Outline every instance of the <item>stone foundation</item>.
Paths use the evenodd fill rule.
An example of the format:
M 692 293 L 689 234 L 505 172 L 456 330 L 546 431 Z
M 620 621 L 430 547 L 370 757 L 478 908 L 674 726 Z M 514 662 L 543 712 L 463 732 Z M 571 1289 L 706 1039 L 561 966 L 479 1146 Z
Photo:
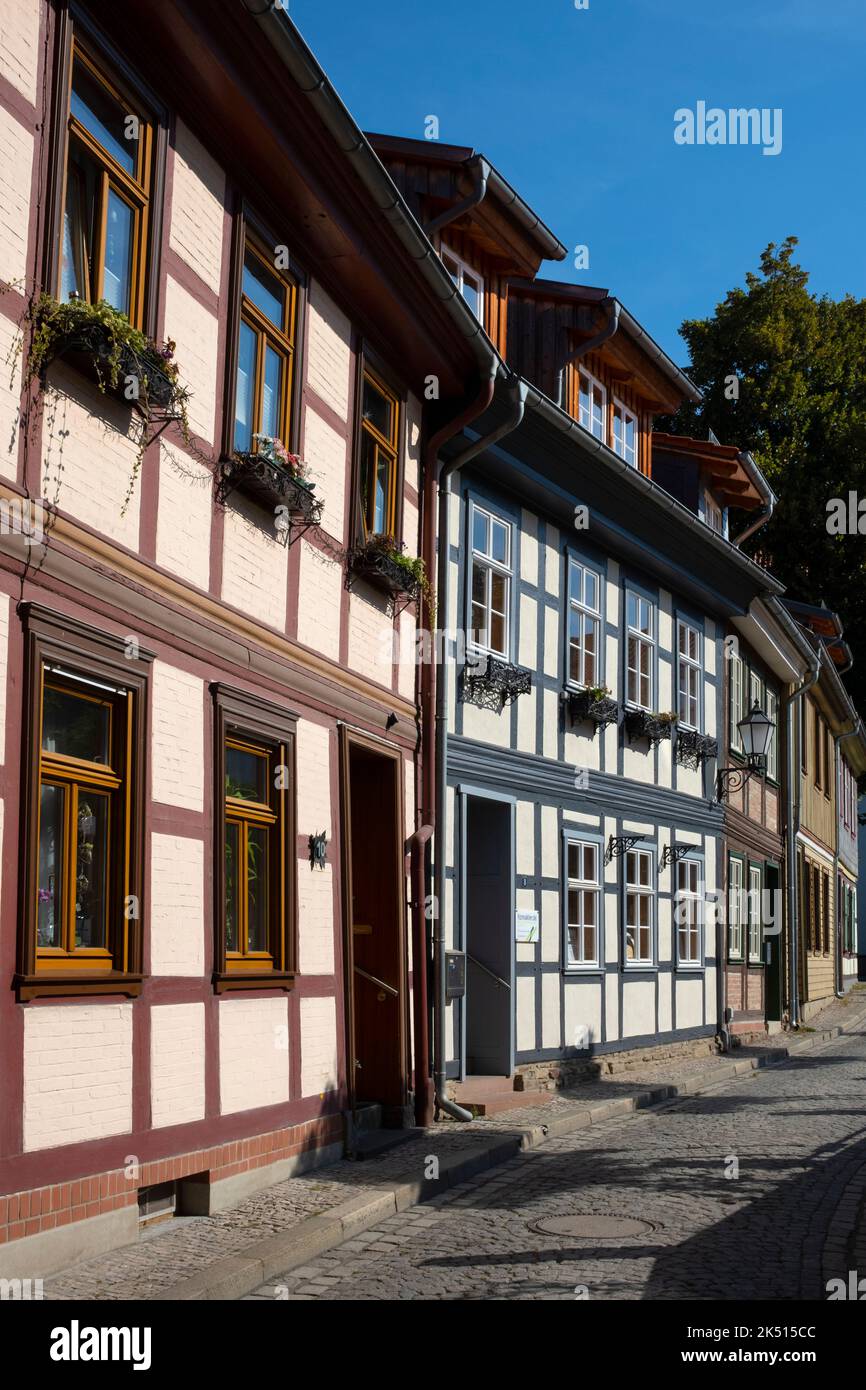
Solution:
M 582 1082 L 595 1080 L 602 1076 L 624 1073 L 643 1065 L 657 1065 L 666 1061 L 677 1062 L 719 1054 L 720 1048 L 715 1038 L 708 1037 L 676 1043 L 670 1043 L 602 1054 L 588 1058 L 558 1059 L 519 1065 L 514 1080 L 515 1090 L 543 1090 L 554 1091 Z

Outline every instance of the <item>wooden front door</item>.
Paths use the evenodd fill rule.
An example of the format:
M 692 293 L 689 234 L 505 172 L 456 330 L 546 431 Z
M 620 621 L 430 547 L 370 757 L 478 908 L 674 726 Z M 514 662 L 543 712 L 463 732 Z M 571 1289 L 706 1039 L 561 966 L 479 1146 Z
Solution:
M 408 1097 L 406 1011 L 406 955 L 405 950 L 401 768 L 400 755 L 346 731 L 343 750 L 344 822 L 346 853 L 346 947 L 350 1076 L 354 1079 L 354 1102 L 381 1103 L 385 1122 L 401 1124 Z

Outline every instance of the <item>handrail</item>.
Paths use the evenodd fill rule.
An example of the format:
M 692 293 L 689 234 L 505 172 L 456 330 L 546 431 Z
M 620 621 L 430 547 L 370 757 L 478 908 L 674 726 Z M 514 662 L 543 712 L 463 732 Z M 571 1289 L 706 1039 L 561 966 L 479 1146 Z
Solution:
M 467 951 L 467 958 L 475 964 L 496 982 L 503 987 L 510 991 L 511 987 L 510 983 L 504 980 L 470 953 Z
M 354 970 L 368 980 L 395 997 L 399 997 L 399 993 L 397 989 L 364 970 L 355 964 Z

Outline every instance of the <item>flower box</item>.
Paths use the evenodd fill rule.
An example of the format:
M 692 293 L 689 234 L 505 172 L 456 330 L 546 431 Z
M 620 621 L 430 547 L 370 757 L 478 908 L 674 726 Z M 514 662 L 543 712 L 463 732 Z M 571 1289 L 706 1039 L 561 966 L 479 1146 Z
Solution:
M 638 709 L 629 709 L 625 711 L 624 724 L 630 744 L 643 739 L 653 746 L 662 741 L 671 739 L 675 716 L 655 713 Z
M 599 729 L 617 721 L 619 710 L 618 702 L 608 695 L 599 693 L 598 689 L 585 688 L 578 690 L 567 689 L 562 696 L 572 726 L 579 723 L 592 723 Z
M 117 344 L 109 327 L 99 319 L 87 324 L 83 323 L 68 332 L 58 334 L 47 348 L 43 360 L 43 368 L 53 360 L 62 360 L 95 384 L 107 395 L 131 406 L 141 404 L 149 409 L 170 410 L 178 391 L 176 376 L 167 365 L 169 359 L 156 346 L 140 350 L 127 343 Z M 128 394 L 130 376 L 136 379 L 136 394 Z
M 363 579 L 393 598 L 402 597 L 417 602 L 425 592 L 425 578 L 421 561 L 413 560 L 403 554 L 402 549 L 390 538 L 373 537 L 365 544 L 356 547 L 348 554 L 348 570 L 353 577 Z
M 530 691 L 532 686 L 532 672 L 495 656 L 482 653 L 468 656 L 462 674 L 462 698 L 468 703 L 498 712 L 521 695 Z
M 683 766 L 698 770 L 705 762 L 718 756 L 718 742 L 709 736 L 701 734 L 693 730 L 678 729 L 675 748 L 676 761 Z
M 320 520 L 322 501 L 314 496 L 315 485 L 284 467 L 264 451 L 238 453 L 223 461 L 221 467 L 221 499 L 236 490 L 253 498 L 267 508 L 286 507 L 290 515 L 302 518 L 304 522 L 314 525 Z

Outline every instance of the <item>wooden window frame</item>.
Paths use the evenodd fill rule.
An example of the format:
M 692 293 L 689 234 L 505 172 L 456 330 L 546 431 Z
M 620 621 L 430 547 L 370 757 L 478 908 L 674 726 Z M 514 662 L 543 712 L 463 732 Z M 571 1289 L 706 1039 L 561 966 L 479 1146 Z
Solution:
M 137 240 L 137 272 L 131 275 L 130 321 L 150 337 L 156 337 L 165 186 L 165 169 L 168 144 L 168 115 L 165 107 L 120 54 L 77 8 L 63 7 L 58 16 L 54 57 L 46 225 L 41 255 L 43 284 L 58 299 L 61 285 L 65 207 L 71 114 L 70 107 L 73 60 L 76 51 L 105 87 L 141 119 L 146 131 L 146 178 L 138 187 L 144 193 L 147 207 Z M 74 134 L 102 164 L 112 157 L 75 123 Z M 135 183 L 124 170 L 116 171 L 120 184 Z
M 653 710 L 656 697 L 657 674 L 656 667 L 658 632 L 657 606 L 655 601 L 634 589 L 628 587 L 625 592 L 624 614 L 625 632 L 625 703 L 628 708 L 649 711 Z M 631 667 L 629 657 L 629 642 L 633 636 L 638 648 L 645 646 L 649 648 L 650 654 L 649 687 L 649 699 L 645 705 L 640 700 L 640 686 L 641 674 L 640 667 Z M 649 636 L 629 623 L 629 598 L 634 598 L 638 604 L 643 603 L 647 605 L 649 612 L 651 631 Z M 637 683 L 637 699 L 632 699 L 630 693 L 630 677 L 633 670 Z
M 763 874 L 762 865 L 750 861 L 748 865 L 747 922 L 747 949 L 749 966 L 762 965 L 763 929 L 762 914 Z M 757 949 L 753 951 L 753 935 L 757 940 Z M 757 886 L 752 882 L 757 875 Z
M 479 303 L 479 311 L 476 316 L 482 327 L 486 327 L 486 283 L 485 276 L 443 242 L 440 246 L 440 255 L 444 266 L 446 256 L 455 264 L 458 274 L 456 278 L 452 276 L 460 294 L 466 303 L 464 291 L 465 280 L 467 273 L 477 284 L 477 291 Z M 446 264 L 445 269 L 451 274 L 450 270 Z
M 611 422 L 609 418 L 609 397 L 607 387 L 584 366 L 576 365 L 573 369 L 576 375 L 576 395 L 577 423 L 589 433 L 593 438 L 597 439 L 606 446 L 610 447 L 610 438 Z M 602 393 L 602 435 L 597 435 L 592 427 L 592 397 L 595 387 Z M 581 418 L 581 408 L 580 395 L 581 377 L 585 377 L 590 385 L 590 392 L 589 425 L 585 424 Z
M 695 623 L 685 618 L 677 618 L 676 630 L 677 688 L 676 692 L 677 702 L 678 727 L 699 732 L 703 722 L 704 670 L 703 647 L 704 635 L 702 629 Z M 682 708 L 683 693 L 682 684 L 683 669 L 696 672 L 697 685 L 695 698 L 696 708 L 696 717 L 694 723 L 683 717 Z M 681 637 L 684 632 L 693 632 L 696 637 L 697 656 L 693 658 L 681 650 Z M 687 694 L 686 698 L 690 702 L 691 696 Z
M 613 395 L 611 401 L 610 442 L 611 449 L 629 465 L 639 472 L 640 438 L 640 423 L 638 414 L 627 406 L 621 399 Z M 634 458 L 630 460 L 625 444 L 625 432 L 623 428 L 623 447 L 622 451 L 617 447 L 615 417 L 617 409 L 621 414 L 625 425 L 626 418 L 634 423 L 635 431 Z
M 673 896 L 673 928 L 676 938 L 676 949 L 677 969 L 693 971 L 704 969 L 703 888 L 702 862 L 698 857 L 685 856 L 675 864 L 676 886 Z M 690 940 L 694 937 L 697 947 L 696 955 L 683 955 L 680 948 L 681 933 L 685 932 Z M 684 888 L 680 884 L 681 870 L 688 870 L 690 877 L 694 871 L 698 884 L 693 892 L 690 887 Z M 681 903 L 694 904 L 694 920 L 689 916 L 686 921 L 680 921 L 678 915 Z
M 510 660 L 513 641 L 513 619 L 512 606 L 514 599 L 515 559 L 515 526 L 512 520 L 473 500 L 469 508 L 468 580 L 466 598 L 467 622 L 467 646 L 472 651 L 494 656 L 506 661 Z M 473 600 L 473 577 L 476 564 L 486 572 L 485 613 L 488 623 L 487 632 L 490 636 L 491 592 L 491 576 L 495 573 L 501 575 L 506 584 L 505 621 L 505 637 L 503 649 L 494 648 L 490 643 L 484 644 L 474 639 L 472 618 Z M 474 543 L 474 518 L 480 512 L 489 519 L 491 537 L 493 522 L 498 522 L 508 533 L 508 564 L 493 559 L 493 555 L 476 549 Z
M 296 760 L 297 714 L 266 702 L 245 691 L 214 682 L 211 686 L 214 711 L 214 888 L 215 948 L 213 983 L 216 994 L 241 990 L 292 989 L 298 973 L 298 922 L 296 809 L 297 795 Z M 276 793 L 283 798 L 281 811 L 275 818 L 280 858 L 274 865 L 280 903 L 277 920 L 269 922 L 269 965 L 264 964 L 265 953 L 242 957 L 227 952 L 225 900 L 226 886 L 225 860 L 227 805 L 225 786 L 226 742 L 255 745 L 277 755 L 288 769 L 289 786 Z M 232 804 L 228 811 L 236 810 L 240 818 L 241 806 Z
M 351 526 L 355 544 L 362 544 L 374 534 L 381 534 L 366 529 L 365 502 L 361 495 L 362 453 L 365 438 L 370 437 L 380 449 L 392 456 L 388 504 L 388 528 L 385 533 L 399 544 L 402 538 L 404 473 L 406 438 L 407 394 L 382 367 L 378 359 L 367 350 L 359 352 L 356 386 L 353 477 Z M 373 426 L 363 418 L 363 393 L 366 378 L 391 401 L 393 409 L 392 433 L 390 442 Z
M 149 668 L 155 657 L 137 646 L 132 654 L 125 639 L 100 632 L 62 614 L 28 602 L 21 609 L 25 627 L 25 695 L 23 737 L 23 869 L 20 888 L 18 968 L 13 982 L 20 1000 L 46 996 L 140 993 L 142 977 L 142 926 L 145 900 L 146 768 Z M 84 678 L 121 688 L 127 692 L 127 718 L 122 786 L 123 872 L 114 879 L 113 901 L 109 905 L 109 951 L 40 958 L 37 942 L 37 894 L 39 863 L 39 810 L 43 763 L 41 744 L 42 698 L 45 666 L 58 666 Z M 130 898 L 137 902 L 137 912 L 127 917 L 125 907 Z M 90 765 L 81 764 L 82 772 L 89 769 L 88 782 L 98 780 Z M 41 962 L 56 958 L 57 968 Z M 68 774 L 72 775 L 71 759 L 66 760 Z
M 260 418 L 259 375 L 265 345 L 270 335 L 281 354 L 288 357 L 289 370 L 285 375 L 280 415 L 281 428 L 286 432 L 279 436 L 288 452 L 297 453 L 299 445 L 303 389 L 302 370 L 308 281 L 305 272 L 289 250 L 287 267 L 278 270 L 268 259 L 266 247 L 285 245 L 240 195 L 236 193 L 234 200 L 229 302 L 230 307 L 226 343 L 224 399 L 221 456 L 228 460 L 235 455 L 234 439 L 237 398 L 237 376 L 241 324 L 245 317 L 260 337 L 256 379 L 252 435 L 258 431 Z M 291 334 L 278 332 L 273 323 L 245 298 L 243 291 L 244 262 L 249 248 L 267 269 L 290 288 L 291 306 L 287 313 L 292 329 Z
M 657 937 L 658 898 L 655 880 L 655 852 L 650 848 L 638 846 L 628 850 L 623 858 L 622 962 L 624 970 L 655 969 L 657 964 Z M 648 899 L 651 905 L 649 928 L 650 952 L 646 957 L 628 957 L 628 903 L 630 897 Z M 649 886 L 640 885 L 639 878 L 633 880 L 629 879 L 629 865 L 632 859 L 646 858 L 649 863 Z M 635 923 L 636 941 L 639 946 L 641 928 L 639 920 Z
M 746 879 L 745 860 L 740 855 L 729 855 L 728 867 L 727 912 L 728 919 L 727 946 L 728 961 L 732 963 L 743 964 L 746 959 L 746 936 L 747 916 L 744 912 Z M 734 885 L 736 867 L 738 884 Z
M 604 931 L 604 901 L 601 844 L 596 840 L 569 834 L 564 838 L 564 907 L 565 971 L 599 970 L 601 961 L 602 936 Z M 595 952 L 591 958 L 583 953 L 587 924 L 582 920 L 583 910 L 582 898 L 585 893 L 594 894 L 596 919 L 594 924 Z M 572 877 L 570 871 L 571 851 L 577 849 L 583 866 L 583 855 L 586 848 L 593 851 L 595 876 L 592 880 Z M 581 896 L 580 922 L 572 923 L 570 917 L 570 893 L 573 889 Z M 572 931 L 579 935 L 581 956 L 575 956 L 572 945 Z

